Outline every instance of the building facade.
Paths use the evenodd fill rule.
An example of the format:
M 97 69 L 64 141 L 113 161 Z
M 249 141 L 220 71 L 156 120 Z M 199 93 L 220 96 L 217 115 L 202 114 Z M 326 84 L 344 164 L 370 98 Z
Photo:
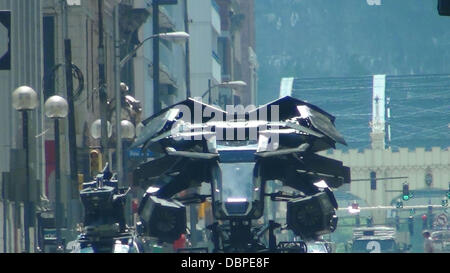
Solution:
M 29 112 L 29 136 L 30 166 L 31 172 L 30 183 L 33 188 L 30 196 L 33 201 L 37 201 L 45 167 L 43 152 L 43 137 L 35 137 L 44 130 L 43 121 L 43 106 L 42 85 L 43 79 L 42 50 L 43 46 L 42 39 L 42 23 L 41 19 L 42 1 L 14 1 L 2 0 L 0 4 L 0 10 L 10 12 L 10 34 L 9 38 L 10 48 L 10 67 L 4 70 L 0 70 L 0 91 L 3 97 L 0 103 L 2 128 L 0 136 L 0 170 L 4 174 L 10 174 L 13 178 L 8 180 L 4 175 L 2 177 L 2 226 L 2 251 L 17 250 L 24 249 L 23 238 L 23 197 L 18 190 L 24 192 L 25 183 L 12 184 L 17 178 L 20 182 L 26 177 L 18 175 L 25 172 L 25 166 L 20 155 L 25 150 L 22 145 L 23 137 L 23 131 L 21 115 L 12 106 L 12 93 L 17 87 L 25 85 L 29 86 L 37 92 L 39 100 L 37 109 Z M 8 40 L 7 36 L 1 36 L 2 41 Z M 34 233 L 34 229 L 30 229 L 30 233 Z M 10 191 L 11 187 L 16 190 Z M 32 242 L 34 238 L 30 238 Z
M 186 47 L 186 42 L 173 42 L 162 39 L 159 39 L 159 79 L 160 89 L 159 94 L 161 102 L 161 109 L 187 98 L 188 94 L 188 59 Z M 153 43 L 149 41 L 142 46 L 137 52 L 136 56 L 133 60 L 134 80 L 134 93 L 137 99 L 142 102 L 143 112 L 143 117 L 147 117 L 154 113 L 153 108 L 154 93 L 153 78 Z M 159 6 L 159 33 L 186 31 L 186 5 L 187 1 L 180 0 L 175 4 Z M 152 22 L 153 13 L 148 18 L 137 31 L 139 39 L 141 41 L 154 34 Z M 134 1 L 134 9 L 147 9 L 150 13 L 152 5 L 151 1 Z
M 151 0 L 0 0 L 0 10 L 10 11 L 11 17 L 10 43 L 11 64 L 9 69 L 0 70 L 0 91 L 4 96 L 0 109 L 4 129 L 0 135 L 0 169 L 2 173 L 2 187 L 8 192 L 2 196 L 2 250 L 6 252 L 21 252 L 23 248 L 23 200 L 13 194 L 23 191 L 22 184 L 9 182 L 8 177 L 15 175 L 16 180 L 22 181 L 20 175 L 24 174 L 21 115 L 11 105 L 11 95 L 14 89 L 22 85 L 28 85 L 38 93 L 39 105 L 30 115 L 30 165 L 32 177 L 34 210 L 51 209 L 55 196 L 55 150 L 53 123 L 45 116 L 44 105 L 46 98 L 56 94 L 68 99 L 67 80 L 65 75 L 66 41 L 70 40 L 73 83 L 73 125 L 66 118 L 60 122 L 61 181 L 65 215 L 68 230 L 81 220 L 81 207 L 78 197 L 79 183 L 91 179 L 92 173 L 89 158 L 89 151 L 100 146 L 102 142 L 91 135 L 91 124 L 101 116 L 101 91 L 106 93 L 107 119 L 114 125 L 114 107 L 118 80 L 127 84 L 129 88 L 129 94 L 141 102 L 143 119 L 153 114 L 153 47 L 151 42 L 145 43 L 119 71 L 115 70 L 118 61 L 125 57 L 142 41 L 153 34 Z M 244 94 L 256 94 L 256 59 L 252 21 L 252 1 L 179 0 L 172 4 L 160 4 L 159 15 L 160 32 L 184 31 L 190 34 L 190 39 L 185 44 L 159 40 L 160 99 L 162 108 L 189 97 L 199 97 L 210 87 L 226 81 L 245 80 L 250 91 L 226 89 L 230 104 L 236 95 L 242 103 Z M 103 152 L 112 162 L 115 171 L 114 149 L 116 145 L 114 132 Z M 79 181 L 72 178 L 71 157 L 74 147 L 76 152 L 76 175 L 80 175 Z M 32 228 L 32 250 L 37 244 L 38 237 L 36 229 Z M 232 16 L 231 10 L 247 16 Z M 221 2 L 228 2 L 224 13 Z M 75 136 L 75 148 L 71 143 L 71 136 Z M 118 6 L 118 24 L 114 15 Z M 70 134 L 70 128 L 74 128 L 74 134 Z M 5 32 L 0 26 L 0 35 Z M 116 48 L 120 48 L 119 57 Z
M 190 59 L 191 97 L 201 97 L 209 88 L 222 82 L 222 67 L 219 52 L 218 41 L 221 34 L 221 19 L 219 13 L 219 8 L 215 0 L 198 0 L 194 1 L 188 1 L 189 30 L 190 38 L 189 45 Z M 216 92 L 212 91 L 213 101 L 215 101 Z
M 2 91 L 6 99 L 2 101 L 2 117 L 5 129 L 0 136 L 2 156 L 0 166 L 2 172 L 11 176 L 22 172 L 23 164 L 20 158 L 22 147 L 22 124 L 20 116 L 11 106 L 11 95 L 13 90 L 22 85 L 30 86 L 37 92 L 39 100 L 38 108 L 30 112 L 29 142 L 33 209 L 30 248 L 33 252 L 38 243 L 37 224 L 35 213 L 43 209 L 52 209 L 55 193 L 54 189 L 55 153 L 53 122 L 45 116 L 44 103 L 47 98 L 53 95 L 59 95 L 68 99 L 64 67 L 65 61 L 65 41 L 70 39 L 73 80 L 73 87 L 74 123 L 77 160 L 77 173 L 84 175 L 86 180 L 90 179 L 88 153 L 89 147 L 98 146 L 98 142 L 90 134 L 90 124 L 100 116 L 99 105 L 99 2 L 80 0 L 63 1 L 55 0 L 17 1 L 1 0 L 0 10 L 11 11 L 11 69 L 0 71 L 0 79 Z M 8 194 L 2 196 L 4 211 L 2 221 L 4 223 L 2 244 L 4 252 L 21 252 L 24 248 L 23 208 L 21 197 L 14 194 L 24 190 L 3 179 L 1 184 L 7 187 Z M 71 178 L 69 164 L 71 151 L 69 147 L 69 125 L 66 118 L 60 122 L 61 181 L 62 191 L 61 195 L 64 203 L 65 227 L 69 229 L 80 220 L 81 215 L 78 197 L 78 181 Z M 114 0 L 103 0 L 101 8 L 103 30 L 105 70 L 106 81 L 110 83 L 105 89 L 109 99 L 114 97 L 112 85 L 114 77 L 114 31 L 113 10 L 120 1 Z
M 222 62 L 222 81 L 244 81 L 247 85 L 244 87 L 235 88 L 229 96 L 228 103 L 231 104 L 255 105 L 257 96 L 257 74 L 256 72 L 258 67 L 257 58 L 255 51 L 254 0 L 215 0 L 220 7 L 221 29 L 221 34 L 219 38 L 219 51 Z M 225 98 L 227 93 L 231 91 L 224 88 L 221 92 Z
M 324 156 L 343 161 L 343 164 L 351 168 L 352 183 L 337 190 L 336 194 L 340 206 L 345 208 L 355 200 L 365 207 L 391 207 L 391 209 L 365 210 L 365 214 L 373 216 L 375 223 L 382 224 L 393 217 L 397 200 L 402 197 L 402 183 L 407 183 L 414 196 L 403 205 L 421 207 L 422 213 L 426 212 L 427 206 L 432 205 L 439 207 L 449 188 L 450 176 L 450 163 L 448 119 L 450 112 L 442 107 L 450 98 L 446 85 L 449 75 L 421 75 L 401 76 L 376 75 L 372 76 L 347 78 L 307 78 L 303 79 L 283 78 L 280 88 L 280 95 L 290 95 L 318 106 L 336 117 L 336 126 L 348 143 L 348 148 L 340 145 L 335 150 L 324 152 Z M 371 175 L 377 179 L 371 181 Z

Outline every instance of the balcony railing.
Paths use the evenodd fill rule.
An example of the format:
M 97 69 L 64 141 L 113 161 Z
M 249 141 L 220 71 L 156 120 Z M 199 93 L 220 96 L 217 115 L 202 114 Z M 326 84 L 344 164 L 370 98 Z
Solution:
M 212 75 L 214 79 L 218 82 L 221 82 L 221 67 L 220 60 L 215 52 L 213 52 L 212 57 Z
M 222 64 L 220 58 L 216 52 L 214 51 L 212 51 L 212 57 L 221 65 Z
M 172 50 L 168 48 L 166 44 L 162 43 L 160 43 L 160 63 L 164 64 L 170 71 L 173 67 L 173 54 Z
M 212 5 L 211 14 L 211 23 L 216 32 L 220 35 L 221 31 L 220 15 L 219 8 L 219 7 L 215 1 L 216 0 L 211 0 Z

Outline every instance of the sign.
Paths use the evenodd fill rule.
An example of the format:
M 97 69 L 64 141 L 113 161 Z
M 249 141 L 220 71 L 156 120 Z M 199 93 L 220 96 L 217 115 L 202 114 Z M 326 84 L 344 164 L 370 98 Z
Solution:
M 177 0 L 157 0 L 157 4 L 160 5 L 175 5 L 177 4 Z
M 434 225 L 441 226 L 446 226 L 448 222 L 448 219 L 446 215 L 445 214 L 441 214 L 437 216 L 436 217 L 434 223 Z
M 56 229 L 43 229 L 44 240 L 56 240 Z
M 377 241 L 370 241 L 367 243 L 366 250 L 370 253 L 381 253 L 381 244 Z
M 11 16 L 11 12 L 9 11 L 0 11 L 0 70 L 10 70 L 11 68 L 11 64 L 10 43 L 10 36 Z
M 81 4 L 81 0 L 68 0 L 66 1 L 68 6 L 80 6 Z
M 153 153 L 147 149 L 145 155 L 141 150 L 141 148 L 136 148 L 128 150 L 128 157 L 133 158 L 139 158 L 146 157 L 144 158 L 153 157 Z

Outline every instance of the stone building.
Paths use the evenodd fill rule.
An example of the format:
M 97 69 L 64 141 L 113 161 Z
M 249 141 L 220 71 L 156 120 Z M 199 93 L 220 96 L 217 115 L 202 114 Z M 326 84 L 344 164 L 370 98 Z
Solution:
M 421 207 L 420 212 L 425 214 L 429 204 L 439 208 L 442 200 L 449 189 L 450 175 L 450 161 L 448 119 L 449 111 L 443 106 L 450 98 L 445 88 L 448 75 L 413 75 L 403 76 L 376 75 L 352 78 L 311 78 L 305 79 L 283 78 L 280 87 L 280 95 L 291 95 L 319 106 L 336 117 L 335 125 L 350 145 L 346 147 L 341 145 L 334 150 L 321 153 L 325 156 L 343 161 L 343 164 L 351 168 L 352 183 L 337 190 L 336 195 L 341 208 L 347 208 L 355 199 L 361 207 L 392 207 L 384 209 L 362 210 L 360 214 L 373 215 L 375 223 L 380 224 L 384 223 L 394 216 L 396 203 L 401 196 L 403 183 L 408 183 L 409 189 L 413 194 L 413 198 L 403 202 L 405 207 L 410 206 Z M 377 179 L 371 183 L 371 174 Z M 408 216 L 406 211 L 403 216 Z

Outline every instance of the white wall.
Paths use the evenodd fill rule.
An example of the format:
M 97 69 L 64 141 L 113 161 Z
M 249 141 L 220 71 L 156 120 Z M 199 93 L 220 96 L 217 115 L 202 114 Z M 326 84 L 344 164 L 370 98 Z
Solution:
M 220 66 L 211 55 L 214 50 L 218 54 L 217 43 L 217 38 L 220 33 L 220 18 L 212 5 L 210 0 L 194 0 L 192 1 L 188 1 L 188 11 L 191 22 L 189 26 L 190 36 L 190 55 L 191 91 L 192 97 L 200 97 L 208 88 L 208 80 L 211 79 L 211 84 L 213 85 L 221 82 L 221 70 Z
M 408 177 L 407 179 L 401 180 L 395 180 L 377 181 L 377 190 L 370 190 L 370 181 L 354 182 L 350 184 L 351 193 L 365 200 L 371 205 L 389 205 L 392 200 L 401 193 L 397 192 L 386 192 L 383 190 L 401 190 L 401 186 L 403 182 L 408 182 L 410 190 L 428 189 L 425 182 L 425 174 L 429 169 L 433 175 L 433 184 L 429 189 L 448 189 L 448 184 L 450 180 L 450 151 L 447 149 L 443 150 L 438 147 L 433 147 L 429 152 L 422 148 L 417 148 L 413 151 L 406 148 L 400 148 L 398 152 L 387 150 L 365 150 L 362 152 L 352 149 L 346 152 L 338 150 L 334 150 L 332 154 L 323 154 L 324 156 L 343 161 L 343 164 L 351 168 L 351 179 L 368 179 L 372 170 L 377 172 L 377 178 L 390 177 Z
M 0 10 L 11 10 L 11 70 L 0 70 L 0 92 L 2 96 L 0 103 L 0 121 L 2 125 L 2 131 L 0 135 L 0 171 L 3 172 L 9 171 L 9 152 L 11 148 L 21 148 L 22 142 L 21 124 L 22 124 L 20 116 L 11 104 L 11 97 L 13 90 L 22 85 L 27 85 L 33 88 L 38 94 L 38 98 L 43 99 L 42 92 L 43 67 L 42 60 L 42 22 L 41 18 L 42 6 L 40 0 L 33 1 L 17 0 L 4 0 L 0 2 Z M 42 116 L 43 102 L 42 100 L 36 109 L 30 113 L 30 141 L 35 142 L 34 134 L 42 130 Z M 38 171 L 38 178 L 41 179 L 43 170 L 42 143 L 42 139 L 38 139 L 37 145 L 32 152 L 32 168 Z
M 42 22 L 41 18 L 42 8 L 42 2 L 39 0 L 30 1 L 24 0 L 2 0 L 0 3 L 0 10 L 11 10 L 11 70 L 0 70 L 0 93 L 3 97 L 0 101 L 0 120 L 2 128 L 0 135 L 0 172 L 10 172 L 10 150 L 14 148 L 22 148 L 22 120 L 19 114 L 12 106 L 12 92 L 18 87 L 24 85 L 32 87 L 37 93 L 40 100 L 37 109 L 29 113 L 30 168 L 36 172 L 36 177 L 31 177 L 42 181 L 45 169 L 43 151 L 43 138 L 35 137 L 38 134 L 43 131 L 43 97 L 42 93 L 43 77 L 42 48 Z M 18 227 L 13 225 L 11 216 L 12 208 L 9 203 L 8 236 L 8 251 L 12 253 L 14 243 L 13 230 Z M 20 233 L 18 233 L 19 253 L 22 249 L 23 244 L 20 243 L 22 238 Z M 34 248 L 34 236 L 30 236 L 30 248 Z M 1 243 L 1 249 L 3 252 L 3 237 Z M 3 226 L 4 217 L 0 221 Z M 32 235 L 33 229 L 30 232 Z

